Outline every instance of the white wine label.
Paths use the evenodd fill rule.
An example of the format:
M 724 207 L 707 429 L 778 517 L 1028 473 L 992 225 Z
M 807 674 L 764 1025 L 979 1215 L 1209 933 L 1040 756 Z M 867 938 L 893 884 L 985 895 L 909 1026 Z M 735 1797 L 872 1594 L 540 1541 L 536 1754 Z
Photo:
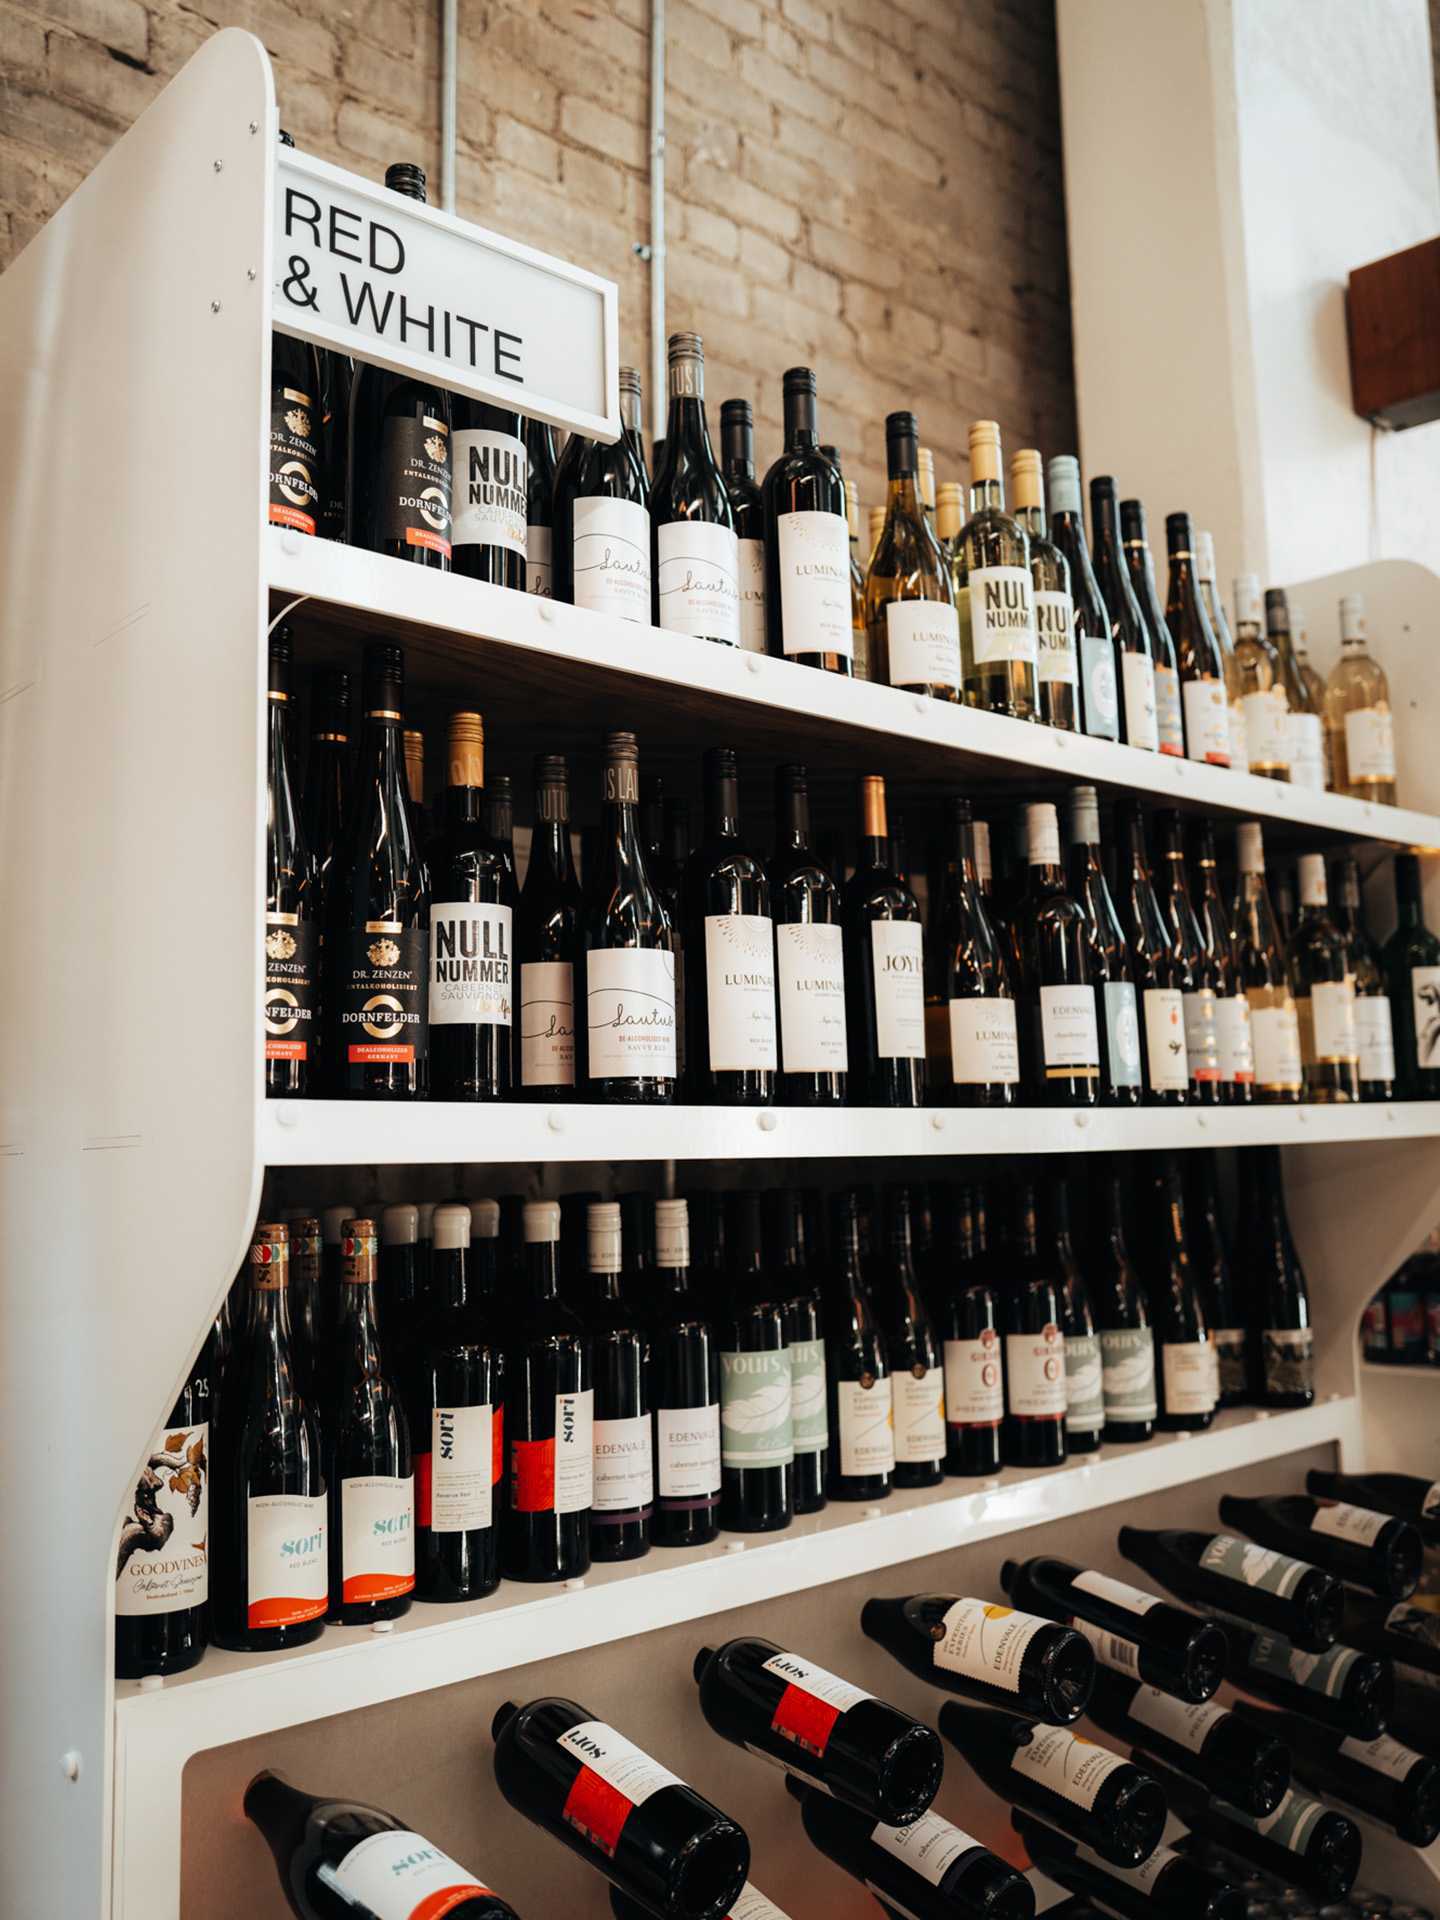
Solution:
M 873 1842 L 893 1857 L 903 1862 L 929 1884 L 938 1888 L 956 1862 L 969 1852 L 983 1850 L 980 1843 L 963 1831 L 933 1812 L 927 1812 L 909 1826 L 897 1827 L 877 1823 L 870 1834 Z M 892 1908 L 896 1904 L 891 1894 L 881 1891 L 876 1896 Z
M 608 1857 L 613 1858 L 628 1814 L 663 1789 L 685 1783 L 605 1723 L 598 1721 L 581 1722 L 557 1737 L 557 1744 L 579 1763 L 580 1769 L 568 1790 L 562 1818 Z
M 1182 688 L 1188 758 L 1222 766 L 1230 766 L 1229 711 L 1224 682 L 1219 679 L 1205 678 L 1184 681 Z
M 496 1430 L 490 1404 L 450 1408 L 434 1407 L 431 1413 L 429 1468 L 421 1472 L 417 1455 L 417 1516 L 419 1524 L 442 1534 L 489 1528 L 493 1523 L 493 1495 Z
M 1228 710 L 1228 726 L 1230 765 L 1234 770 L 1247 771 L 1249 767 L 1249 747 L 1243 700 L 1231 700 Z
M 763 540 L 738 539 L 738 579 L 740 624 L 740 643 L 742 650 L 764 654 L 767 650 L 765 579 L 765 549 Z
M 933 1643 L 933 1665 L 943 1671 L 956 1673 L 1016 1695 L 1020 1694 L 1022 1657 L 1036 1634 L 1054 1623 L 1004 1606 L 970 1598 L 956 1599 L 943 1616 L 943 1635 Z
M 1293 1593 L 1310 1569 L 1307 1564 L 1228 1535 L 1219 1534 L 1212 1537 L 1203 1551 L 1199 1563 L 1201 1568 L 1242 1583 L 1251 1588 L 1269 1592 L 1283 1598 Z
M 1287 995 L 1281 1005 L 1257 1006 L 1252 992 L 1251 1001 L 1251 1023 L 1256 1083 L 1263 1088 L 1300 1088 L 1303 1076 L 1298 1016 L 1293 999 Z
M 1410 969 L 1410 979 L 1416 1050 L 1416 1065 L 1422 1069 L 1440 1066 L 1440 966 L 1423 966 Z
M 960 639 L 956 608 L 943 601 L 914 599 L 888 601 L 885 606 L 890 685 L 899 687 L 946 686 L 960 689 Z
M 1139 1651 L 1136 1643 L 1124 1637 L 1087 1621 L 1076 1619 L 1073 1623 L 1076 1630 L 1089 1641 L 1099 1664 L 1131 1676 L 1139 1676 Z
M 649 512 L 641 504 L 603 496 L 576 498 L 573 510 L 573 578 L 574 604 L 598 613 L 648 625 L 651 619 L 651 565 Z
M 1197 1084 L 1217 1083 L 1222 1079 L 1217 1013 L 1219 1002 L 1213 989 L 1206 987 L 1184 994 L 1184 1039 L 1190 1079 Z
M 1355 1003 L 1356 1038 L 1359 1056 L 1359 1076 L 1362 1082 L 1391 1083 L 1396 1072 L 1391 1009 L 1388 995 L 1381 993 L 1357 996 Z
M 279 1494 L 250 1496 L 247 1502 L 247 1626 L 250 1630 L 295 1625 L 324 1616 L 328 1597 L 328 1564 L 326 1534 L 327 1499 L 322 1495 Z
M 1082 1809 L 1092 1810 L 1103 1782 L 1118 1769 L 1132 1764 L 1123 1758 L 1059 1727 L 1034 1726 L 1029 1743 L 1014 1748 L 1010 1762 L 1012 1769 Z
M 943 1459 L 946 1450 L 943 1369 L 898 1369 L 891 1374 L 895 1456 L 897 1463 L 924 1464 Z
M 520 969 L 520 1000 L 519 1015 L 521 1079 L 523 1086 L 574 1086 L 575 1077 L 575 1025 L 572 963 L 566 962 L 522 962 Z
M 795 1453 L 818 1453 L 829 1445 L 825 1345 L 823 1339 L 790 1340 L 792 1431 L 792 1440 Z
M 1389 1736 L 1382 1735 L 1369 1741 L 1347 1736 L 1340 1744 L 1339 1752 L 1349 1759 L 1376 1772 L 1382 1773 L 1402 1782 L 1422 1759 L 1418 1753 Z
M 323 1863 L 316 1868 L 316 1877 L 341 1894 L 347 1907 L 381 1920 L 438 1920 L 454 1908 L 494 1893 L 450 1857 L 410 1830 L 391 1830 L 370 1834 L 333 1866 Z
M 1389 1522 L 1389 1516 L 1342 1502 L 1318 1507 L 1311 1521 L 1311 1531 L 1363 1546 L 1372 1546 Z
M 1142 1422 L 1155 1419 L 1157 1412 L 1153 1329 L 1145 1327 L 1107 1329 L 1101 1331 L 1102 1381 L 1106 1421 L 1118 1424 Z
M 663 1499 L 710 1501 L 721 1487 L 720 1407 L 718 1402 L 706 1406 L 674 1409 L 658 1408 L 655 1415 L 657 1455 L 658 1491 Z
M 1004 1338 L 1009 1412 L 1013 1417 L 1053 1419 L 1064 1415 L 1067 1404 L 1063 1336 L 1058 1326 L 1051 1323 L 1038 1333 L 1007 1333 Z
M 414 1590 L 414 1476 L 366 1475 L 342 1478 L 340 1488 L 343 1601 L 347 1603 L 386 1600 Z
M 1066 1335 L 1065 1342 L 1066 1389 L 1067 1398 L 1066 1431 L 1072 1433 L 1098 1433 L 1104 1425 L 1104 1411 L 1101 1350 L 1098 1336 L 1094 1334 Z
M 1074 642 L 1074 622 L 1073 603 L 1068 593 L 1037 588 L 1033 593 L 1038 647 L 1037 663 L 1039 684 L 1060 683 L 1078 689 L 1078 668 Z
M 675 955 L 666 949 L 593 948 L 586 955 L 588 1066 L 590 1078 L 676 1077 Z
M 529 523 L 526 536 L 527 558 L 526 578 L 527 592 L 546 598 L 553 598 L 553 563 L 552 528 Z
M 1250 1005 L 1244 993 L 1220 998 L 1216 1004 L 1216 1033 L 1222 1076 L 1225 1081 L 1252 1085 L 1256 1076 Z
M 1305 1853 L 1311 1832 L 1326 1811 L 1320 1802 L 1292 1788 L 1287 1790 L 1278 1807 L 1268 1816 L 1258 1817 L 1228 1803 L 1225 1810 L 1229 1818 L 1298 1854 Z
M 730 1910 L 727 1920 L 788 1920 L 788 1916 L 748 1881 Z
M 486 429 L 456 429 L 452 435 L 452 542 L 455 547 L 466 545 L 499 546 L 526 558 L 528 470 L 525 446 L 517 436 Z
M 721 1352 L 721 1404 L 722 1463 L 729 1468 L 771 1467 L 789 1464 L 794 1459 L 791 1355 L 788 1347 L 776 1350 Z
M 652 1423 L 648 1413 L 636 1416 L 595 1420 L 593 1431 L 594 1453 L 592 1510 L 597 1513 L 628 1511 L 651 1506 L 654 1495 Z
M 786 1073 L 846 1072 L 848 1063 L 843 946 L 843 933 L 840 925 L 787 923 L 775 927 L 780 1033 L 781 1063 Z
M 1069 1076 L 1077 1072 L 1098 1075 L 1099 1047 L 1094 991 L 1091 986 L 1040 986 L 1040 1007 L 1044 1066 L 1047 1077 Z
M 1004 1399 L 1000 1336 L 992 1326 L 973 1338 L 944 1341 L 944 1360 L 946 1417 L 950 1425 L 998 1427 L 1004 1412 Z
M 557 1514 L 582 1512 L 592 1507 L 594 1482 L 594 1391 L 588 1387 L 582 1391 L 556 1394 L 554 1404 L 554 1509 Z
M 1159 1845 L 1144 1863 L 1134 1868 L 1119 1867 L 1105 1860 L 1095 1851 L 1081 1843 L 1077 1848 L 1077 1858 L 1100 1870 L 1107 1876 L 1155 1900 L 1157 1912 L 1164 1912 L 1166 1903 L 1159 1903 L 1156 1891 L 1160 1877 L 1168 1867 L 1180 1858 L 1171 1848 Z
M 848 528 L 843 515 L 810 510 L 778 514 L 776 521 L 779 569 L 782 646 L 787 657 L 802 653 L 833 652 L 849 659 L 853 650 Z
M 1396 764 L 1393 715 L 1387 707 L 1348 711 L 1343 721 L 1349 783 L 1353 786 L 1377 785 L 1396 781 Z
M 1313 791 L 1323 791 L 1325 787 L 1325 760 L 1322 723 L 1318 715 L 1308 713 L 1295 713 L 1287 711 L 1286 719 L 1292 786 Z
M 1146 1044 L 1147 1068 L 1152 1089 L 1157 1092 L 1187 1090 L 1190 1083 L 1185 1031 L 1184 995 L 1176 989 L 1145 988 L 1142 1002 Z
M 1071 1584 L 1074 1589 L 1093 1595 L 1138 1616 L 1143 1616 L 1156 1606 L 1163 1604 L 1160 1598 L 1100 1572 L 1086 1569 L 1075 1577 Z
M 429 1025 L 478 1025 L 510 1027 L 512 1019 L 512 909 L 507 905 L 464 902 L 432 902 L 430 909 L 429 978 Z
M 1262 1367 L 1266 1392 L 1274 1393 L 1313 1392 L 1313 1329 L 1308 1326 L 1298 1328 L 1262 1329 Z
M 778 1063 L 776 1023 L 774 928 L 768 916 L 744 914 L 706 915 L 705 934 L 710 1065 L 712 1070 L 774 1070 Z
M 1026 567 L 1000 566 L 971 569 L 967 581 L 969 618 L 973 662 L 977 667 L 999 663 L 1027 664 L 1034 670 L 1037 662 L 1037 634 L 1031 575 Z
M 870 925 L 875 990 L 876 1050 L 880 1059 L 924 1059 L 925 1053 L 923 970 L 923 933 L 919 921 L 875 920 Z
M 1080 634 L 1080 657 L 1083 680 L 1083 708 L 1084 730 L 1090 736 L 1119 740 L 1119 710 L 1113 646 L 1108 632 L 1103 635 Z
M 1141 1086 L 1141 1069 L 1140 1027 L 1134 985 L 1126 982 L 1103 982 L 1102 991 L 1106 1033 L 1106 1050 L 1111 1083 L 1116 1087 Z
M 1019 1083 L 1018 1036 L 1014 1001 L 1009 998 L 967 997 L 948 1001 L 953 1081 L 958 1085 Z
M 1183 758 L 1184 750 L 1183 712 L 1178 673 L 1174 668 L 1156 663 L 1154 667 L 1156 715 L 1160 753 Z
M 205 1423 L 163 1429 L 156 1435 L 139 1476 L 130 1508 L 122 1522 L 116 1565 L 115 1611 L 121 1617 L 158 1615 L 200 1606 L 208 1599 L 209 1426 Z
M 1271 689 L 1245 694 L 1243 703 L 1249 771 L 1271 777 L 1282 771 L 1288 771 L 1290 763 L 1288 709 L 1283 693 Z
M 738 543 L 733 528 L 707 522 L 687 519 L 660 524 L 656 530 L 659 624 L 668 630 L 739 647 L 740 641 L 740 616 L 738 570 Z
M 895 1463 L 894 1427 L 889 1379 L 872 1376 L 860 1381 L 839 1380 L 835 1383 L 839 1432 L 839 1471 L 848 1478 L 892 1473 Z
M 1328 1064 L 1357 1061 L 1358 1057 L 1353 979 L 1348 973 L 1342 982 L 1316 982 L 1311 985 L 1309 1031 L 1307 1036 L 1307 1021 L 1301 1016 L 1302 1058 L 1307 1037 L 1311 1040 L 1314 1062 Z
M 1153 662 L 1149 655 L 1126 650 L 1121 656 L 1125 710 L 1125 728 L 1128 745 L 1147 751 L 1159 751 L 1159 738 L 1156 692 Z
M 1201 1751 L 1212 1728 L 1229 1716 L 1226 1709 L 1211 1702 L 1196 1704 L 1184 1702 L 1155 1687 L 1143 1686 L 1133 1696 L 1128 1710 L 1131 1717 L 1160 1734 L 1196 1753 Z
M 1162 1365 L 1165 1409 L 1167 1413 L 1191 1416 L 1208 1414 L 1214 1410 L 1217 1376 L 1212 1349 L 1208 1339 L 1202 1342 L 1162 1343 Z

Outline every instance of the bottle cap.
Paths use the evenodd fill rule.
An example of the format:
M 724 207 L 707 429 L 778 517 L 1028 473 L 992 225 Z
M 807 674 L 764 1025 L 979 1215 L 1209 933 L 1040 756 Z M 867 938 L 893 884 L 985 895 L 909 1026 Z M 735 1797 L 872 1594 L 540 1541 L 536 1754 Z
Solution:
M 721 402 L 720 415 L 722 432 L 728 428 L 740 428 L 753 429 L 754 419 L 752 404 L 744 399 L 733 398 Z
M 1080 469 L 1078 458 L 1073 454 L 1052 455 L 1047 464 L 1046 475 L 1052 513 L 1067 512 L 1077 514 L 1082 512 Z
M 814 394 L 817 389 L 816 375 L 813 369 L 802 367 L 793 367 L 785 371 L 782 377 L 782 389 L 784 393 L 805 393 Z
M 526 1243 L 557 1243 L 560 1237 L 560 1207 L 557 1201 L 526 1202 L 523 1208 L 523 1235 Z
M 630 366 L 623 366 L 619 369 L 618 384 L 621 391 L 632 394 L 638 399 L 642 391 L 641 375 L 638 369 Z
M 1193 522 L 1189 513 L 1185 511 L 1177 511 L 1166 515 L 1167 548 L 1172 558 L 1193 558 L 1194 544 Z
M 860 790 L 862 825 L 861 830 L 863 837 L 886 839 L 888 835 L 885 784 L 884 777 L 877 775 L 863 775 L 860 780 Z
M 1325 907 L 1328 903 L 1327 877 L 1324 857 L 1319 854 L 1306 854 L 1299 857 L 1298 872 L 1300 900 L 1302 905 Z
M 478 712 L 462 711 L 451 714 L 448 725 L 448 753 L 447 786 L 462 788 L 483 788 L 485 784 L 484 773 L 484 732 L 482 716 Z
M 655 1203 L 655 1259 L 658 1267 L 670 1269 L 689 1268 L 690 1258 L 688 1205 L 684 1198 L 674 1199 L 658 1199 Z
M 1339 617 L 1342 642 L 1364 642 L 1366 637 L 1364 596 L 1357 594 L 1342 596 L 1339 605 Z
M 1258 576 L 1252 573 L 1247 573 L 1236 576 L 1233 586 L 1234 602 L 1237 626 L 1242 623 L 1258 626 L 1262 619 L 1262 604 Z
M 1025 809 L 1025 821 L 1028 863 L 1032 866 L 1039 865 L 1059 866 L 1060 862 L 1060 848 L 1057 809 L 1052 803 L 1031 803 Z
M 347 738 L 352 695 L 350 674 L 345 670 L 329 666 L 320 666 L 311 675 L 311 717 L 312 733 L 315 738 L 343 740 Z
M 621 1211 L 618 1202 L 591 1203 L 587 1208 L 587 1228 L 589 1269 L 592 1273 L 617 1274 L 621 1271 L 621 1250 L 622 1242 Z
M 321 1232 L 319 1219 L 312 1215 L 288 1214 L 287 1221 L 290 1231 L 292 1247 L 306 1245 L 308 1250 L 318 1251 L 321 1241 Z
M 257 1223 L 252 1239 L 249 1256 L 252 1286 L 262 1290 L 279 1290 L 287 1286 L 289 1258 L 289 1230 L 285 1223 Z
M 992 877 L 991 848 L 989 823 L 982 819 L 975 819 L 972 824 L 977 877 L 983 887 L 988 887 Z
M 933 511 L 936 504 L 936 487 L 934 454 L 928 447 L 918 447 L 917 452 L 917 472 L 920 496 L 924 506 Z
M 949 822 L 952 826 L 972 824 L 972 803 L 967 796 L 951 795 L 946 802 L 946 809 Z
M 734 748 L 718 746 L 707 749 L 702 758 L 703 773 L 707 779 L 733 779 L 738 777 L 738 756 Z
M 1083 785 L 1073 788 L 1070 795 L 1069 838 L 1071 844 L 1100 845 L 1099 807 L 1097 790 L 1093 786 Z
M 1286 593 L 1284 589 L 1271 587 L 1265 590 L 1264 599 L 1266 627 L 1270 636 L 1289 635 L 1291 625 Z
M 403 754 L 405 766 L 407 792 L 412 803 L 418 806 L 423 804 L 424 788 L 424 735 L 419 729 L 408 729 L 403 730 Z
M 481 1199 L 470 1204 L 472 1238 L 491 1240 L 499 1238 L 501 1211 L 498 1199 Z
M 964 491 L 957 482 L 947 482 L 939 485 L 936 503 L 936 531 L 941 540 L 951 540 L 958 533 L 963 521 Z
M 436 1207 L 432 1223 L 433 1245 L 436 1251 L 467 1249 L 471 1240 L 472 1220 L 470 1207 L 457 1203 L 445 1203 Z
M 1216 568 L 1213 538 L 1209 531 L 1197 530 L 1195 535 L 1196 545 L 1196 568 L 1197 576 L 1200 580 L 1214 584 L 1216 580 Z
M 671 365 L 683 359 L 703 357 L 703 337 L 694 331 L 679 331 L 670 335 L 668 341 L 668 358 Z M 634 369 L 621 368 L 622 383 L 629 374 L 638 386 L 639 376 Z
M 427 177 L 424 169 L 415 163 L 394 163 L 387 167 L 385 175 L 385 185 L 389 190 L 424 203 L 427 197 Z
M 396 1204 L 384 1207 L 381 1218 L 383 1241 L 386 1246 L 415 1245 L 419 1238 L 419 1216 L 418 1207 L 412 1204 Z
M 338 1245 L 342 1237 L 345 1222 L 355 1215 L 354 1203 L 343 1203 L 325 1208 L 321 1216 L 323 1237 L 326 1244 L 334 1246 Z
M 400 647 L 384 642 L 371 642 L 365 649 L 363 678 L 364 710 L 366 714 L 399 722 L 403 720 L 404 696 L 404 655 Z
M 1263 874 L 1265 869 L 1262 830 L 1260 822 L 1243 822 L 1238 825 L 1236 835 L 1237 865 L 1240 873 Z
M 1010 484 L 1013 507 L 1020 509 L 1044 508 L 1043 460 L 1038 449 L 1024 448 L 1013 452 L 1010 462 Z
M 1137 497 L 1120 501 L 1120 518 L 1122 541 L 1125 545 L 1148 545 L 1148 537 L 1145 507 Z
M 419 1233 L 421 1242 L 429 1242 L 432 1236 L 433 1216 L 436 1209 L 436 1204 L 432 1202 L 423 1202 L 418 1204 L 419 1224 Z
M 999 424 L 988 419 L 970 423 L 968 438 L 972 484 L 999 481 L 1002 473 L 1001 456 L 1001 438 Z
M 1091 498 L 1108 500 L 1117 498 L 1118 494 L 1117 482 L 1112 475 L 1091 476 L 1090 487 Z

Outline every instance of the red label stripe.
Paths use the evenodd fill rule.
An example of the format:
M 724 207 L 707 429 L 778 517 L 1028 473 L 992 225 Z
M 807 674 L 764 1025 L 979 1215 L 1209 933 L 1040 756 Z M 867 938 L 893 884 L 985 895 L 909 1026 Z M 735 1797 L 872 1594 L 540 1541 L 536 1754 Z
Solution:
M 610 1859 L 615 1856 L 619 1838 L 633 1804 L 617 1789 L 589 1768 L 582 1766 L 570 1788 L 563 1809 L 563 1818 Z
M 775 1709 L 771 1724 L 772 1730 L 817 1757 L 824 1754 L 835 1723 L 842 1710 L 825 1702 L 790 1682 Z

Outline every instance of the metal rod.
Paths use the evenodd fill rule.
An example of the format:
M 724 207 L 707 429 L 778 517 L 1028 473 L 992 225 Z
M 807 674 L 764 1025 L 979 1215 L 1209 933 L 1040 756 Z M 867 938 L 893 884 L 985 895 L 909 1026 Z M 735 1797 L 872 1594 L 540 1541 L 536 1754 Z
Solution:
M 452 214 L 456 210 L 457 96 L 458 46 L 458 0 L 441 0 L 441 54 L 440 77 L 441 151 L 441 207 Z
M 650 118 L 650 339 L 652 363 L 650 395 L 651 442 L 663 433 L 667 384 L 665 197 L 665 0 L 651 0 Z

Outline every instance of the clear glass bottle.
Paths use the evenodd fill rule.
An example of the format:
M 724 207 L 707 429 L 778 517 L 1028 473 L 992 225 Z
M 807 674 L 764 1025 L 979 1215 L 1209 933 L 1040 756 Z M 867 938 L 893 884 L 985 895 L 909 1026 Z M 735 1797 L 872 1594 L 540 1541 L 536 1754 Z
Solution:
M 859 556 L 860 512 L 857 483 L 847 478 L 845 484 L 851 590 L 852 657 L 855 678 L 870 680 L 869 646 L 868 633 L 865 622 L 865 574 Z
M 917 426 L 913 412 L 895 412 L 886 417 L 888 492 L 884 518 L 866 580 L 866 613 L 872 673 L 881 683 L 951 701 L 960 700 L 960 635 L 951 573 L 922 508 L 918 488 Z
M 1116 482 L 1110 475 L 1092 476 L 1090 484 L 1092 542 L 1096 576 L 1108 610 L 1122 698 L 1122 740 L 1143 751 L 1159 751 L 1153 652 L 1148 631 L 1135 593 L 1121 543 Z
M 1195 566 L 1195 543 L 1192 519 L 1186 512 L 1168 514 L 1166 525 L 1170 569 L 1166 608 L 1167 621 L 1175 644 L 1184 710 L 1187 758 L 1224 768 L 1230 765 L 1228 694 L 1222 656 L 1199 592 Z
M 1036 449 L 1024 449 L 1014 452 L 1009 465 L 1014 515 L 1028 536 L 1037 643 L 1037 679 L 1038 717 L 1045 724 L 1074 733 L 1080 726 L 1080 703 L 1074 629 L 1075 610 L 1070 588 L 1070 565 L 1064 554 L 1047 536 L 1042 458 Z
M 933 451 L 927 447 L 919 447 L 917 451 L 917 472 L 920 502 L 928 522 L 934 527 L 937 504 L 937 496 L 935 466 Z
M 1243 684 L 1235 649 L 1218 584 L 1213 538 L 1209 531 L 1196 530 L 1196 565 L 1200 593 L 1221 655 L 1229 707 L 1230 764 L 1233 769 L 1246 772 L 1249 761 L 1247 728 L 1243 696 Z
M 1298 1014 L 1285 952 L 1266 886 L 1262 832 L 1259 822 L 1243 822 L 1237 828 L 1237 893 L 1232 917 L 1240 983 L 1249 1005 L 1255 1068 L 1255 1099 L 1260 1104 L 1298 1103 L 1301 1098 L 1303 1080 Z
M 1306 1098 L 1323 1103 L 1351 1103 L 1359 1098 L 1357 1034 L 1354 985 L 1346 940 L 1329 911 L 1325 861 L 1321 854 L 1307 854 L 1299 859 L 1300 908 L 1297 924 L 1288 943 L 1288 960 L 1296 988 Z
M 1325 681 L 1309 660 L 1308 633 L 1304 609 L 1299 603 L 1290 603 L 1292 648 L 1297 670 L 1311 709 L 1322 721 L 1322 747 L 1327 788 L 1333 787 L 1332 771 L 1329 761 L 1328 743 L 1323 738 L 1323 726 Z
M 999 426 L 993 421 L 972 422 L 969 432 L 971 477 L 970 516 L 954 541 L 952 568 L 960 626 L 964 698 L 968 705 L 1020 719 L 1036 719 L 1037 645 L 1028 535 L 1018 521 L 1005 510 Z
M 1323 709 L 1333 789 L 1348 796 L 1394 805 L 1397 797 L 1394 729 L 1387 677 L 1368 649 L 1363 597 L 1349 594 L 1340 600 L 1341 654 L 1325 686 Z
M 1154 666 L 1156 725 L 1160 752 L 1177 758 L 1185 755 L 1183 712 L 1175 650 L 1158 592 L 1144 506 L 1138 499 L 1127 499 L 1120 503 L 1120 522 L 1124 555 L 1133 591 L 1148 632 Z
M 1119 740 L 1119 693 L 1109 614 L 1097 582 L 1085 533 L 1078 459 L 1072 455 L 1055 455 L 1048 462 L 1047 471 L 1054 542 L 1068 560 L 1075 615 L 1074 625 L 1081 687 L 1082 730 L 1089 736 Z
M 1288 722 L 1289 705 L 1281 664 L 1265 633 L 1258 577 L 1252 573 L 1237 576 L 1234 583 L 1236 626 L 1234 654 L 1243 708 L 1248 769 L 1252 774 L 1285 783 L 1291 781 L 1291 752 Z
M 1292 644 L 1292 615 L 1284 589 L 1270 588 L 1265 591 L 1265 615 L 1267 639 L 1278 661 L 1288 709 L 1287 726 L 1291 784 L 1315 791 L 1324 791 L 1326 783 L 1323 729 L 1319 707 L 1313 701 L 1299 667 Z
M 935 532 L 947 562 L 953 565 L 954 545 L 965 519 L 965 489 L 957 482 L 947 482 L 939 487 L 935 517 Z

